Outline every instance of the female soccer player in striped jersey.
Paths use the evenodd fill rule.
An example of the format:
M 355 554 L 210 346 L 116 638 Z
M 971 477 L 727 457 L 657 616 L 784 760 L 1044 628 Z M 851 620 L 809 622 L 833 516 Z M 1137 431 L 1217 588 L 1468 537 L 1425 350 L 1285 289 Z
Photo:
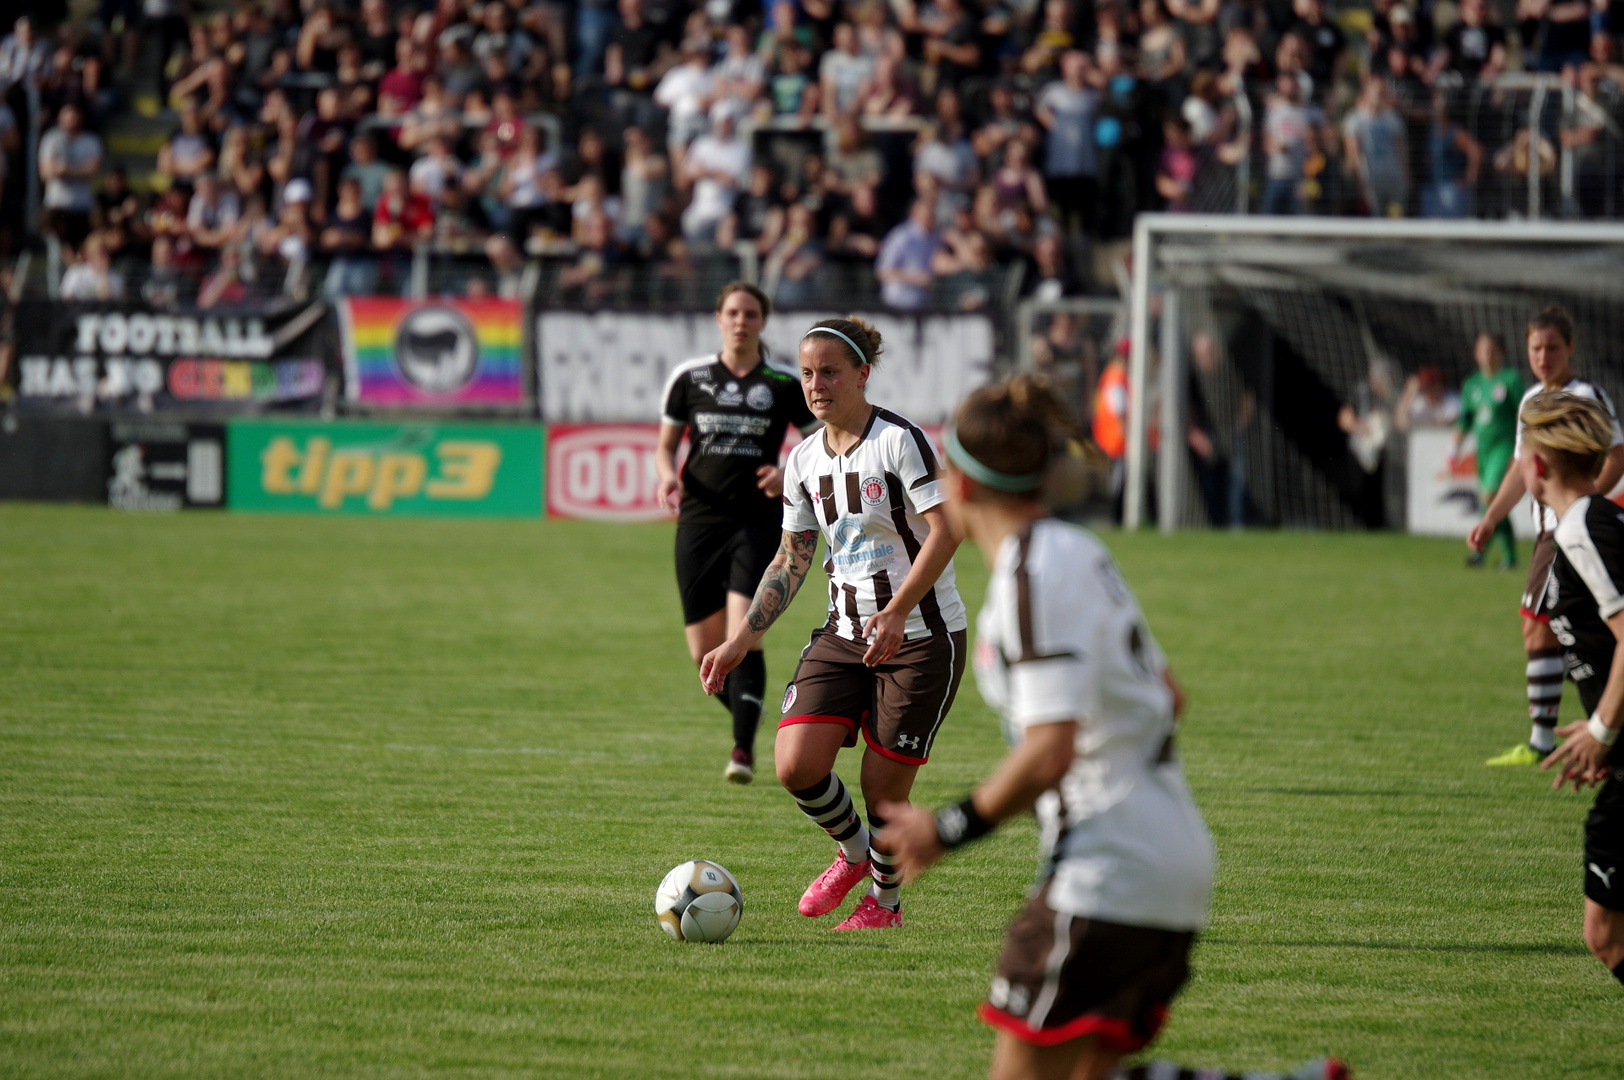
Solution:
M 1531 731 L 1529 739 L 1490 759 L 1485 764 L 1497 766 L 1536 764 L 1553 749 L 1563 681 L 1562 650 L 1547 624 L 1543 592 L 1556 548 L 1552 536 L 1557 524 L 1556 515 L 1536 501 L 1533 509 L 1537 537 L 1519 610 L 1527 659 L 1526 674 Z M 1520 402 L 1515 454 L 1522 454 L 1522 409 L 1535 394 L 1554 389 L 1597 400 L 1613 418 L 1614 438 L 1597 485 L 1604 494 L 1610 492 L 1624 474 L 1624 437 L 1611 402 L 1598 384 L 1576 376 L 1571 365 L 1575 341 L 1572 321 L 1563 308 L 1552 304 L 1530 319 L 1526 328 L 1527 356 L 1536 381 Z M 1526 490 L 1521 468 L 1508 470 L 1494 498 L 1468 536 L 1468 545 L 1475 553 L 1483 550 L 1498 524 L 1514 508 Z
M 785 470 L 782 546 L 761 582 L 742 625 L 701 663 L 701 678 L 707 692 L 721 690 L 727 675 L 789 604 L 810 567 L 820 531 L 826 538 L 830 594 L 827 624 L 814 632 L 785 695 L 775 749 L 777 775 L 804 813 L 840 844 L 834 863 L 809 886 L 798 905 L 803 916 L 832 912 L 858 882 L 872 877 L 872 888 L 837 930 L 901 926 L 898 874 L 888 852 L 870 833 L 883 825 L 876 808 L 881 801 L 903 804 L 952 704 L 964 668 L 967 619 L 954 583 L 952 559 L 958 540 L 946 523 L 940 477 L 929 441 L 916 425 L 867 401 L 864 390 L 883 346 L 879 332 L 858 318 L 824 320 L 805 333 L 799 349 L 801 383 L 809 408 L 826 426 L 792 450 Z M 866 829 L 833 765 L 842 746 L 855 746 L 859 731 L 867 745 L 861 764 L 861 788 L 870 818 Z
M 1557 516 L 1556 550 L 1547 587 L 1549 627 L 1565 649 L 1564 662 L 1590 718 L 1558 729 L 1566 741 L 1543 765 L 1561 769 L 1555 787 L 1572 782 L 1576 791 L 1598 782 L 1602 786 L 1586 822 L 1582 872 L 1585 896 L 1583 932 L 1587 947 L 1624 984 L 1624 832 L 1624 765 L 1613 750 L 1624 723 L 1624 663 L 1619 660 L 1624 624 L 1624 514 L 1600 494 L 1594 479 L 1604 467 L 1614 434 L 1615 420 L 1593 400 L 1561 392 L 1547 392 L 1532 399 L 1522 412 L 1524 452 L 1519 464 L 1528 490 Z
M 1041 496 L 1057 447 L 1076 427 L 1052 390 L 1029 375 L 974 392 L 961 408 L 947 446 L 946 484 L 952 525 L 979 547 L 993 570 L 977 629 L 976 670 L 984 698 L 1000 712 L 1014 741 L 1008 757 L 970 797 L 934 816 L 920 807 L 882 804 L 881 813 L 890 823 L 881 835 L 910 879 L 951 849 L 987 833 L 1002 821 L 1035 806 L 1043 829 L 1042 879 L 1009 931 L 981 1017 L 998 1030 L 991 1074 L 996 1080 L 1103 1080 L 1117 1074 L 1122 1057 L 1153 1041 L 1188 974 L 1188 958 L 1197 932 L 1205 925 L 1215 866 L 1213 844 L 1173 748 L 1182 695 L 1131 591 L 1104 545 L 1090 532 L 1050 517 Z M 1130 1070 L 1128 1077 L 1174 1080 L 1222 1075 L 1158 1062 Z M 1290 1075 L 1317 1080 L 1347 1075 L 1341 1063 L 1320 1058 Z

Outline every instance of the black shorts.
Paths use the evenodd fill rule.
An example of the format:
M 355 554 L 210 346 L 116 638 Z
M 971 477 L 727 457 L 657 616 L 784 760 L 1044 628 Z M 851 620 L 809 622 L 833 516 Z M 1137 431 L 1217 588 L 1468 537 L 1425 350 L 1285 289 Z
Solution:
M 1522 616 L 1549 623 L 1549 580 L 1556 551 L 1553 533 L 1543 532 L 1537 537 L 1530 560 L 1528 577 L 1520 603 L 1519 611 Z
M 1026 1043 L 1048 1047 L 1092 1035 L 1108 1048 L 1131 1054 L 1152 1042 L 1166 1021 L 1171 1001 L 1187 981 L 1195 933 L 1113 923 L 1058 913 L 1046 904 L 1047 883 L 1010 925 L 987 999 L 979 1008 L 981 1019 Z
M 1624 912 L 1624 768 L 1615 763 L 1609 777 L 1603 784 L 1586 821 L 1584 857 L 1584 893 L 1587 898 L 1610 910 Z M 1613 756 L 1620 756 L 1616 748 Z
M 716 525 L 682 525 L 677 528 L 675 550 L 677 575 L 685 626 L 697 623 L 726 608 L 726 594 L 730 591 L 753 597 L 764 573 L 776 555 L 783 532 L 777 523 L 739 525 L 728 523 Z
M 848 728 L 844 746 L 854 746 L 859 729 L 874 752 L 907 765 L 926 764 L 936 732 L 950 710 L 965 668 L 967 632 L 962 630 L 904 641 L 890 661 L 870 668 L 861 661 L 868 647 L 821 628 L 814 631 L 784 697 L 780 728 L 802 723 L 837 723 Z

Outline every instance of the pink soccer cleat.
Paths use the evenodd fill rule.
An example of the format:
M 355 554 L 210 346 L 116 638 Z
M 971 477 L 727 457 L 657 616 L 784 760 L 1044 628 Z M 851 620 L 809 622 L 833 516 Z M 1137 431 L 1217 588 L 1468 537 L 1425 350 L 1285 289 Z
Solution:
M 880 905 L 873 896 L 869 895 L 864 897 L 848 918 L 834 929 L 838 931 L 864 929 L 901 927 L 903 923 L 902 915 L 900 909 L 893 911 Z
M 855 885 L 869 878 L 872 864 L 869 860 L 854 864 L 847 861 L 844 851 L 840 850 L 834 863 L 809 885 L 799 902 L 798 909 L 803 916 L 812 917 L 822 916 L 836 909 Z

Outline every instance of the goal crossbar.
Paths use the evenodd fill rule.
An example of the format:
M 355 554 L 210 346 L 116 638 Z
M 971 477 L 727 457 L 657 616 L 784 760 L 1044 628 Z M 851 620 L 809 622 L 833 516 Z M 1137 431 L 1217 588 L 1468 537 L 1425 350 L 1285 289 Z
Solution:
M 1143 213 L 1136 218 L 1133 242 L 1133 265 L 1129 312 L 1130 346 L 1130 400 L 1123 526 L 1134 529 L 1145 523 L 1150 472 L 1149 446 L 1151 294 L 1159 241 L 1169 238 L 1199 239 L 1209 245 L 1234 237 L 1238 246 L 1267 239 L 1374 241 L 1445 241 L 1458 244 L 1539 244 L 1593 249 L 1612 245 L 1624 250 L 1624 223 L 1382 219 L 1370 219 Z M 1175 362 L 1180 348 L 1176 291 L 1163 292 L 1160 342 L 1160 424 L 1163 434 L 1158 476 L 1160 491 L 1171 494 L 1178 484 L 1177 451 L 1182 413 L 1182 364 Z M 1172 498 L 1162 497 L 1160 518 L 1163 531 L 1173 530 Z

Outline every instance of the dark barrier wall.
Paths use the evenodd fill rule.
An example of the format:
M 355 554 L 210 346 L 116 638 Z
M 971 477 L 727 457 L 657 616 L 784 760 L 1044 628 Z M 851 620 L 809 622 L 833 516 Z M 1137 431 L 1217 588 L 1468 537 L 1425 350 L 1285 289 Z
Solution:
M 23 499 L 57 501 L 102 502 L 107 501 L 108 431 L 106 422 L 87 419 L 13 417 L 0 428 L 0 499 Z

